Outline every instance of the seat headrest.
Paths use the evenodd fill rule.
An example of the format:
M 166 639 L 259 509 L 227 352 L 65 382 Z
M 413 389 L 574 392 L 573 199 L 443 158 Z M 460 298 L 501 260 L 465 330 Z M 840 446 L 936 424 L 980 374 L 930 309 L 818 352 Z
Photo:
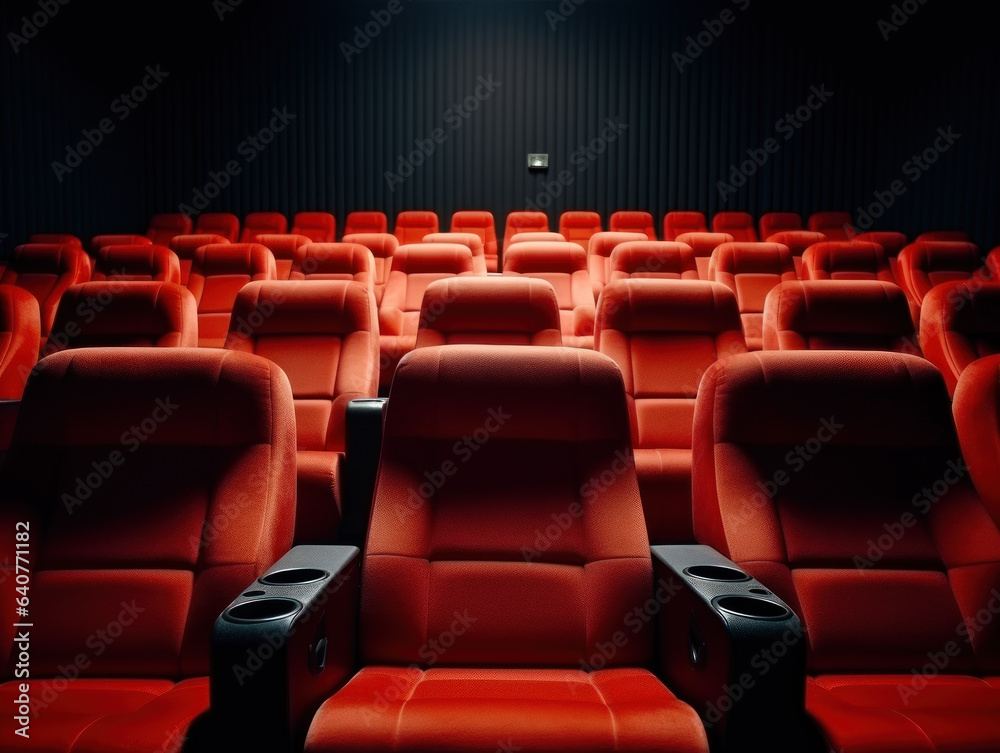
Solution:
M 259 336 L 325 334 L 347 335 L 357 331 L 372 332 L 375 327 L 374 301 L 365 285 L 357 282 L 320 280 L 304 283 L 297 281 L 257 281 L 245 285 L 237 295 L 230 324 L 230 336 L 254 337 Z
M 201 247 L 196 252 L 193 273 L 205 276 L 220 275 L 254 275 L 267 273 L 268 267 L 274 265 L 272 253 L 264 246 L 254 243 L 238 243 L 234 244 L 218 244 Z
M 504 254 L 504 271 L 526 274 L 535 273 L 570 273 L 587 270 L 587 258 L 586 251 L 576 243 L 566 242 L 541 242 L 539 243 L 522 243 L 512 244 Z
M 391 271 L 409 274 L 431 273 L 448 274 L 459 274 L 474 271 L 473 256 L 469 247 L 456 244 L 408 244 L 399 247 L 393 256 Z
M 615 248 L 620 244 L 635 241 L 640 241 L 651 240 L 645 234 L 639 233 L 615 232 L 601 232 L 592 236 L 590 240 L 590 256 L 610 257 Z
M 784 231 L 772 235 L 765 240 L 768 242 L 781 244 L 787 246 L 794 256 L 802 256 L 809 247 L 816 244 L 822 243 L 827 241 L 827 236 L 821 233 L 808 231 Z
M 794 264 L 789 247 L 777 243 L 733 242 L 718 246 L 714 253 L 717 272 L 736 274 L 773 274 L 780 275 L 794 270 Z
M 692 280 L 632 279 L 612 282 L 604 288 L 598 311 L 597 331 L 614 330 L 627 333 L 655 333 L 678 332 L 715 334 L 727 331 L 741 332 L 741 322 L 738 304 L 731 290 L 720 283 Z
M 195 250 L 203 246 L 225 244 L 229 243 L 228 239 L 220 235 L 212 234 L 192 234 L 186 235 L 176 236 L 170 240 L 169 244 L 171 249 L 181 257 L 186 258 L 193 258 Z
M 391 258 L 395 252 L 399 247 L 399 242 L 395 235 L 384 233 L 358 233 L 344 236 L 343 241 L 345 243 L 359 244 L 369 249 L 375 257 L 382 258 Z
M 701 257 L 710 256 L 713 251 L 719 246 L 726 243 L 731 243 L 735 240 L 732 235 L 725 233 L 692 232 L 693 233 L 684 233 L 676 237 L 676 242 L 684 243 L 691 247 L 694 251 L 697 257 Z
M 767 306 L 773 306 L 779 329 L 794 331 L 804 335 L 849 333 L 894 336 L 912 336 L 914 330 L 906 297 L 900 288 L 891 283 L 871 280 L 861 281 L 822 280 L 818 281 L 788 281 L 780 284 L 770 291 Z
M 520 332 L 532 334 L 549 329 L 560 330 L 560 315 L 554 288 L 545 280 L 519 277 L 495 278 L 454 278 L 436 281 L 430 284 L 425 291 L 421 316 L 421 325 L 440 332 Z

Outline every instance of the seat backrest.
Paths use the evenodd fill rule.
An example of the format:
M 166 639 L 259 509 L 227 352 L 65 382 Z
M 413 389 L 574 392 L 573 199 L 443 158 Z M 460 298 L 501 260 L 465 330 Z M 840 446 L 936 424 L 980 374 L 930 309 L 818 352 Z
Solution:
M 289 280 L 293 265 L 299 255 L 299 249 L 312 242 L 308 236 L 296 234 L 264 234 L 256 235 L 256 242 L 268 248 L 271 252 L 275 259 L 277 280 Z
M 694 524 L 697 539 L 729 557 L 790 605 L 805 623 L 810 673 L 906 674 L 927 663 L 928 653 L 949 645 L 947 673 L 995 676 L 1000 672 L 1000 625 L 969 622 L 1000 585 L 1000 534 L 970 482 L 957 446 L 948 397 L 940 374 L 929 362 L 915 356 L 882 352 L 755 352 L 714 363 L 701 382 L 694 418 Z M 973 623 L 967 640 L 955 637 Z
M 295 422 L 288 380 L 276 365 L 250 354 L 190 349 L 181 352 L 155 348 L 103 348 L 65 351 L 49 357 L 29 380 L 0 483 L 0 525 L 13 533 L 15 520 L 29 524 L 32 537 L 31 607 L 36 626 L 31 633 L 32 671 L 43 677 L 62 676 L 62 667 L 81 654 L 90 661 L 76 664 L 80 677 L 170 679 L 208 675 L 212 626 L 223 608 L 290 548 L 295 511 Z M 0 661 L 7 665 L 14 634 L 8 619 L 0 627 Z M 14 536 L 0 542 L 0 558 L 14 563 Z M 13 563 L 8 592 L 13 599 Z M 116 636 L 98 643 L 95 636 Z
M 0 400 L 21 400 L 26 380 L 38 357 L 41 332 L 38 302 L 29 291 L 10 285 L 0 285 Z
M 782 212 L 774 212 L 763 214 L 759 220 L 759 238 L 763 241 L 769 241 L 772 236 L 778 233 L 803 230 L 803 222 L 800 215 L 796 213 Z
M 484 274 L 488 271 L 485 256 L 485 244 L 477 233 L 464 233 L 450 232 L 448 233 L 435 233 L 427 235 L 421 241 L 425 243 L 451 243 L 463 245 L 469 248 L 472 252 L 476 269 Z
M 195 225 L 194 234 L 201 235 L 213 234 L 222 236 L 231 243 L 235 243 L 239 240 L 240 232 L 240 224 L 239 219 L 236 215 L 229 213 L 207 213 L 199 216 Z
M 386 233 L 359 234 L 345 235 L 343 239 L 343 243 L 353 243 L 363 245 L 372 252 L 374 259 L 374 284 L 377 302 L 381 301 L 383 292 L 388 279 L 392 258 L 399 246 L 398 239 L 393 235 Z
M 51 244 L 25 244 L 15 248 L 0 278 L 0 284 L 16 286 L 30 292 L 38 302 L 40 314 L 40 348 L 45 345 L 45 340 L 51 330 L 60 298 L 69 287 L 87 279 L 89 266 L 84 260 L 86 255 L 83 250 L 74 246 Z
M 153 245 L 153 241 L 144 235 L 124 234 L 104 234 L 95 236 L 91 240 L 91 255 L 96 257 L 100 249 L 110 246 L 118 246 L 122 245 L 137 246 L 146 246 Z
M 666 213 L 663 222 L 663 241 L 675 241 L 681 235 L 687 233 L 704 233 L 708 231 L 706 217 L 702 212 L 680 211 Z
M 513 235 L 510 239 L 510 243 L 508 246 L 519 243 L 558 242 L 567 242 L 567 238 L 562 233 L 554 232 L 520 232 Z M 581 246 L 583 249 L 583 244 L 576 244 Z
M 494 279 L 454 278 L 433 282 L 425 289 L 416 342 L 417 348 L 453 344 L 518 345 L 562 346 L 559 309 L 554 290 L 545 280 L 515 277 Z
M 562 333 L 565 341 L 567 337 L 589 337 L 593 335 L 593 323 L 595 312 L 592 281 L 587 270 L 587 256 L 582 247 L 574 243 L 542 243 L 514 243 L 505 251 L 503 274 L 508 276 L 523 275 L 548 281 L 555 290 L 560 312 Z
M 990 512 L 995 524 L 1000 526 L 1000 454 L 997 447 L 997 438 L 1000 434 L 1000 355 L 991 355 L 973 362 L 963 371 L 954 391 L 953 413 L 964 459 L 968 467 L 972 481 Z
M 807 224 L 807 229 L 812 232 L 817 232 L 826 235 L 829 241 L 851 241 L 854 234 L 853 225 L 853 218 L 849 212 L 818 212 L 811 215 Z
M 791 252 L 793 256 L 801 258 L 810 246 L 828 241 L 827 237 L 821 233 L 806 231 L 785 231 L 776 233 L 766 239 L 767 242 L 778 243 L 787 246 Z
M 901 289 L 891 283 L 875 281 L 822 281 L 784 282 L 772 289 L 766 298 L 763 322 L 763 349 L 768 350 L 879 350 L 921 355 L 917 342 L 907 300 Z
M 191 234 L 193 229 L 193 221 L 190 216 L 180 213 L 166 213 L 162 214 L 155 214 L 151 217 L 146 236 L 154 245 L 167 246 L 174 236 Z
M 73 348 L 114 347 L 169 347 L 192 348 L 198 346 L 198 320 L 197 305 L 191 292 L 178 284 L 170 282 L 142 281 L 133 282 L 100 281 L 71 286 L 62 297 L 45 351 L 45 355 Z
M 726 233 L 733 236 L 735 242 L 756 242 L 758 239 L 753 216 L 745 212 L 719 212 L 713 216 L 712 229 L 716 233 Z
M 485 273 L 476 273 L 471 250 L 459 244 L 421 244 L 401 245 L 393 256 L 388 279 L 379 308 L 380 334 L 393 336 L 416 335 L 419 328 L 419 318 L 425 290 L 434 281 L 460 275 L 469 276 L 481 276 Z
M 601 216 L 597 212 L 587 211 L 568 211 L 561 214 L 559 222 L 559 232 L 567 241 L 580 243 L 589 253 L 589 242 L 593 235 L 603 231 Z
M 883 248 L 876 243 L 851 241 L 823 242 L 812 245 L 804 252 L 802 266 L 802 278 L 808 280 L 876 280 L 893 283 L 896 281 L 888 262 L 888 258 Z
M 199 324 L 199 347 L 223 347 L 228 331 L 233 305 L 240 289 L 250 281 L 277 280 L 274 258 L 267 248 L 259 244 L 242 243 L 204 246 L 196 250 L 188 286 L 197 304 Z
M 496 273 L 498 262 L 498 245 L 494 215 L 487 211 L 457 211 L 452 215 L 450 230 L 454 233 L 475 233 L 484 241 L 484 252 L 487 262 L 488 271 Z
M 972 238 L 969 233 L 962 231 L 928 231 L 920 234 L 915 238 L 915 242 L 972 242 Z
M 653 217 L 651 213 L 642 211 L 618 211 L 611 215 L 609 223 L 609 231 L 615 233 L 629 233 L 646 235 L 648 240 L 658 240 Z
M 403 211 L 398 214 L 395 223 L 395 235 L 402 245 L 422 242 L 425 236 L 439 232 L 439 220 L 437 214 L 431 211 Z
M 901 278 L 901 285 L 914 303 L 919 307 L 923 299 L 932 288 L 942 283 L 972 279 L 978 273 L 983 277 L 987 277 L 978 247 L 972 243 L 954 242 L 921 242 L 911 244 L 900 251 L 898 268 Z
M 125 246 L 105 246 L 98 252 L 91 281 L 155 281 L 180 283 L 180 264 L 177 255 L 168 248 L 157 245 Z
M 635 241 L 655 240 L 655 236 L 649 237 L 642 233 L 628 232 L 603 232 L 592 235 L 588 257 L 588 270 L 595 285 L 595 291 L 599 294 L 610 278 L 611 272 L 611 254 L 619 244 Z
M 374 259 L 372 253 L 363 245 L 351 243 L 318 243 L 301 246 L 290 274 L 290 280 L 325 280 L 358 282 L 370 291 L 374 293 Z
M 610 262 L 611 268 L 609 282 L 620 280 L 644 278 L 686 280 L 699 280 L 694 252 L 689 245 L 680 242 L 630 241 L 619 245 L 612 254 Z
M 524 232 L 550 232 L 548 216 L 544 212 L 532 211 L 515 211 L 508 214 L 505 227 L 503 248 L 505 252 L 511 244 L 514 235 Z
M 264 234 L 288 234 L 288 220 L 284 214 L 276 212 L 257 212 L 248 214 L 244 219 L 243 228 L 240 235 L 240 243 L 252 243 L 257 242 L 257 236 Z
M 180 268 L 180 283 L 187 286 L 190 276 L 191 268 L 197 249 L 203 246 L 230 243 L 226 237 L 213 234 L 193 234 L 191 235 L 177 236 L 170 240 L 170 247 L 178 257 Z
M 620 373 L 612 361 L 600 354 L 562 348 L 458 345 L 414 350 L 402 359 L 392 385 L 363 569 L 360 626 L 362 664 L 427 665 L 426 643 L 464 612 L 477 618 L 435 665 L 580 667 L 581 656 L 590 656 L 621 627 L 622 618 L 651 595 L 652 571 L 630 447 L 627 409 Z M 468 437 L 479 444 L 472 460 L 425 497 L 415 482 L 425 470 L 456 462 L 455 445 Z M 649 630 L 639 630 L 607 659 L 607 667 L 647 666 L 653 658 Z M 561 534 L 537 545 L 536 536 L 562 514 L 572 520 Z M 613 473 L 616 482 L 597 491 L 598 478 Z
M 857 242 L 873 242 L 881 245 L 891 262 L 897 257 L 899 253 L 907 244 L 907 237 L 904 233 L 881 231 L 870 231 L 855 236 L 853 240 Z
M 691 247 L 695 255 L 699 278 L 708 281 L 710 260 L 715 248 L 725 243 L 733 242 L 733 236 L 724 233 L 692 232 L 679 234 L 675 240 Z
M 326 212 L 298 212 L 293 219 L 291 234 L 308 237 L 311 242 L 323 243 L 334 242 L 336 238 L 336 220 L 333 214 Z
M 383 234 L 388 232 L 388 220 L 385 214 L 379 211 L 356 211 L 348 214 L 345 224 L 344 231 L 344 236 L 355 234 L 365 233 L 366 234 Z

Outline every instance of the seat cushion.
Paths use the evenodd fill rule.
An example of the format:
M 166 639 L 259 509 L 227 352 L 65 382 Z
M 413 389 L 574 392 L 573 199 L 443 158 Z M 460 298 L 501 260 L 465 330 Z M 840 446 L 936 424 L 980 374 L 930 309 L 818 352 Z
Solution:
M 588 673 L 572 669 L 428 669 L 371 666 L 362 670 L 339 692 L 323 704 L 312 723 L 306 742 L 306 753 L 325 751 L 395 751 L 461 751 L 465 753 L 493 753 L 505 745 L 512 750 L 557 752 L 654 751 L 709 751 L 704 730 L 695 710 L 680 701 L 651 673 L 642 669 L 614 669 Z
M 822 729 L 833 749 L 845 753 L 985 753 L 997 750 L 997 742 L 1000 738 L 1000 684 L 996 678 L 980 679 L 975 677 L 937 674 L 937 668 L 928 658 L 928 670 L 924 674 L 892 675 L 852 675 L 820 676 L 810 680 L 807 689 L 807 709 Z
M 176 684 L 165 680 L 124 680 L 78 679 L 68 683 L 65 677 L 47 680 L 33 679 L 31 685 L 32 710 L 38 712 L 31 722 L 29 740 L 15 735 L 12 714 L 0 714 L 0 739 L 13 742 L 12 750 L 85 753 L 136 753 L 144 752 L 171 753 L 180 752 L 189 724 L 209 707 L 209 686 L 207 678 L 190 679 Z M 0 685 L 0 701 L 5 709 L 13 709 L 17 693 L 17 681 Z

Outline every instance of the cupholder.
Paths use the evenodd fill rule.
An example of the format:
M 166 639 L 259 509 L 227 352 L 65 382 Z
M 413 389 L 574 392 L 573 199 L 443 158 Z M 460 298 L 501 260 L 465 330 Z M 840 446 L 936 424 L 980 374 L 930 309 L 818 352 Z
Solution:
M 696 565 L 686 568 L 683 572 L 692 577 L 706 580 L 726 582 L 741 582 L 750 580 L 750 576 L 740 570 L 730 567 L 714 565 Z
M 270 573 L 260 578 L 260 582 L 269 585 L 303 585 L 320 581 L 328 577 L 329 573 L 323 570 L 312 568 L 292 568 L 294 569 L 283 570 Z
M 281 619 L 293 615 L 301 609 L 302 605 L 296 600 L 285 598 L 264 598 L 241 603 L 227 610 L 226 618 L 236 622 L 260 622 Z
M 743 617 L 766 620 L 778 620 L 785 619 L 791 616 L 790 610 L 778 603 L 760 597 L 728 595 L 716 598 L 713 602 L 718 609 L 731 614 Z

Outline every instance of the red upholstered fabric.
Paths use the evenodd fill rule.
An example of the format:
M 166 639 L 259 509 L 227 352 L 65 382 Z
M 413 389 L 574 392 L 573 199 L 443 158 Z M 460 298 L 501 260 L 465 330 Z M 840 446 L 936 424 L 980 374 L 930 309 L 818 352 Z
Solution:
M 308 244 L 299 248 L 290 275 L 290 280 L 334 280 L 359 282 L 374 293 L 375 262 L 372 253 L 364 245 L 353 243 L 327 243 L 325 244 Z
M 122 245 L 133 246 L 145 246 L 154 245 L 152 240 L 143 235 L 123 234 L 105 234 L 94 236 L 91 241 L 91 247 L 92 255 L 96 256 L 101 249 L 110 246 L 118 246 Z
M 322 243 L 331 243 L 336 241 L 336 220 L 333 214 L 325 212 L 298 212 L 293 219 L 291 234 L 308 237 L 311 242 Z
M 399 246 L 398 241 L 395 236 L 387 233 L 365 234 L 344 235 L 343 243 L 351 243 L 363 245 L 372 252 L 374 263 L 374 288 L 376 299 L 376 303 L 380 305 L 388 279 L 391 266 L 392 258 Z
M 622 372 L 629 406 L 636 468 L 650 543 L 657 544 L 691 540 L 691 427 L 695 400 L 702 375 L 713 361 L 746 351 L 736 299 L 728 288 L 716 282 L 657 280 L 615 281 L 606 287 L 599 304 L 595 335 L 596 349 L 615 360 Z
M 395 235 L 401 245 L 421 243 L 426 235 L 433 234 L 439 232 L 439 221 L 436 213 L 429 211 L 405 211 L 398 213 L 395 224 Z
M 676 211 L 669 212 L 664 216 L 662 240 L 667 241 L 676 241 L 680 235 L 687 233 L 703 233 L 708 232 L 707 220 L 702 212 Z
M 789 249 L 781 244 L 769 243 L 727 243 L 716 248 L 711 258 L 709 272 L 711 280 L 723 283 L 735 293 L 739 304 L 748 350 L 760 350 L 763 346 L 762 333 L 764 305 L 768 292 L 779 282 L 796 280 L 793 260 Z
M 875 280 L 892 283 L 897 282 L 888 264 L 888 258 L 883 248 L 875 243 L 855 242 L 823 242 L 812 245 L 804 252 L 802 264 L 802 279 L 811 280 Z
M 554 290 L 545 280 L 517 277 L 496 279 L 454 278 L 432 282 L 425 290 L 416 341 L 416 348 L 450 344 L 480 344 L 562 346 L 559 309 Z
M 193 232 L 193 222 L 190 216 L 180 213 L 171 214 L 156 214 L 152 216 L 145 236 L 155 245 L 167 246 L 171 239 L 179 235 L 187 235 Z
M 256 243 L 258 235 L 267 234 L 286 234 L 288 230 L 288 221 L 284 214 L 276 212 L 257 212 L 248 214 L 244 219 L 243 228 L 238 239 L 242 243 Z
M 345 447 L 345 420 L 347 405 L 353 399 L 376 397 L 378 374 L 378 329 L 374 299 L 368 286 L 345 281 L 316 281 L 305 285 L 292 281 L 250 283 L 238 293 L 225 348 L 258 354 L 278 365 L 288 377 L 294 397 L 299 456 L 296 543 L 333 539 L 340 524 L 339 468 Z M 316 246 L 344 244 L 312 244 Z
M 755 227 L 753 216 L 745 212 L 720 212 L 713 216 L 712 229 L 714 233 L 726 233 L 733 236 L 735 242 L 758 242 L 758 237 Z
M 596 300 L 610 279 L 611 273 L 611 255 L 615 248 L 620 244 L 633 241 L 655 240 L 655 233 L 652 237 L 641 233 L 613 232 L 596 233 L 591 239 L 588 257 L 588 270 L 592 280 Z
M 905 234 L 896 232 L 874 231 L 858 234 L 853 240 L 859 242 L 872 242 L 877 243 L 882 246 L 886 254 L 889 258 L 890 262 L 898 256 L 900 251 L 907 245 L 907 238 Z
M 485 211 L 457 211 L 452 215 L 450 231 L 460 233 L 475 233 L 484 241 L 484 251 L 488 272 L 497 272 L 499 267 L 499 255 L 495 221 L 492 213 Z
M 45 244 L 68 245 L 83 249 L 83 244 L 80 238 L 76 236 L 68 234 L 46 234 L 33 234 L 29 236 L 29 244 Z
M 180 266 L 180 282 L 183 286 L 188 284 L 196 250 L 204 246 L 229 243 L 228 239 L 224 236 L 212 234 L 200 234 L 192 235 L 177 236 L 170 241 L 170 247 L 178 257 Z
M 193 295 L 185 288 L 175 283 L 159 282 L 126 282 L 103 281 L 72 286 L 62 297 L 51 334 L 44 351 L 46 355 L 71 348 L 98 347 L 196 347 L 198 343 L 198 321 L 197 308 Z
M 178 256 L 168 248 L 156 245 L 124 245 L 122 246 L 105 246 L 98 251 L 91 277 L 92 281 L 154 281 L 180 284 L 180 266 Z
M 13 441 L 0 480 L 0 561 L 5 562 L 0 597 L 12 603 L 15 522 L 28 521 L 31 534 L 31 661 L 33 698 L 46 704 L 34 719 L 27 751 L 77 750 L 145 752 L 180 748 L 168 740 L 208 707 L 207 675 L 212 625 L 223 607 L 290 547 L 294 517 L 294 416 L 288 380 L 277 366 L 252 355 L 222 351 L 108 348 L 67 351 L 50 356 L 27 384 Z M 6 619 L 0 626 L 0 698 L 11 700 L 15 630 Z M 9 712 L 0 722 L 5 747 L 13 738 Z M 45 687 L 61 689 L 77 671 L 81 678 L 46 702 Z
M 558 242 L 567 242 L 566 238 L 562 233 L 556 232 L 545 232 L 540 231 L 536 232 L 519 232 L 510 237 L 508 248 L 512 245 L 519 243 Z M 583 248 L 583 244 L 577 244 Z
M 817 212 L 810 216 L 807 225 L 807 229 L 812 232 L 822 233 L 831 241 L 851 241 L 855 232 L 853 226 L 853 218 L 849 212 Z
M 783 282 L 771 290 L 766 299 L 763 322 L 763 346 L 765 350 L 881 350 L 920 355 L 906 297 L 895 284 L 875 281 L 823 281 Z
M 524 232 L 548 232 L 550 229 L 548 216 L 544 212 L 524 211 L 516 211 L 508 214 L 505 227 L 503 249 L 505 253 L 512 242 L 513 235 Z
M 644 234 L 649 241 L 658 239 L 652 214 L 648 212 L 636 211 L 618 211 L 611 215 L 609 223 L 609 231 L 614 233 Z
M 975 485 L 990 510 L 995 522 L 1000 526 L 1000 400 L 1000 355 L 991 355 L 969 363 L 963 371 L 954 391 L 953 413 L 964 457 Z
M 978 247 L 971 243 L 953 242 L 919 242 L 907 246 L 900 252 L 898 260 L 899 282 L 913 305 L 915 322 L 919 323 L 920 310 L 924 298 L 932 288 L 946 282 L 963 281 L 975 278 L 980 282 L 989 279 L 989 274 L 982 261 Z
M 472 251 L 475 271 L 486 275 L 488 269 L 485 256 L 485 246 L 479 235 L 475 233 L 451 233 L 435 233 L 427 235 L 421 241 L 425 243 L 455 243 L 466 246 Z
M 893 352 L 758 352 L 715 363 L 702 380 L 694 421 L 694 523 L 697 540 L 715 547 L 747 569 L 794 608 L 806 626 L 812 683 L 806 705 L 833 745 L 843 751 L 992 750 L 1000 748 L 995 685 L 1000 662 L 1000 531 L 970 482 L 956 443 L 947 394 L 940 373 L 924 359 Z M 979 686 L 971 695 L 924 686 L 926 676 L 960 676 L 963 684 Z
M 229 327 L 233 304 L 240 289 L 251 281 L 276 280 L 276 269 L 273 256 L 267 248 L 259 244 L 242 243 L 203 246 L 195 252 L 188 288 L 194 295 L 198 311 L 200 347 L 223 347 Z
M 300 249 L 312 242 L 308 236 L 296 234 L 259 234 L 256 241 L 270 250 L 275 259 L 277 280 L 289 280 L 292 273 L 292 269 L 297 260 L 301 260 Z
M 764 213 L 759 220 L 759 239 L 765 241 L 769 241 L 772 236 L 779 233 L 801 231 L 803 230 L 803 222 L 801 216 L 796 213 L 780 212 Z
M 788 231 L 776 233 L 764 239 L 768 242 L 777 243 L 788 246 L 792 254 L 797 277 L 805 279 L 802 269 L 803 257 L 804 252 L 811 246 L 818 243 L 822 243 L 828 240 L 826 236 L 819 232 L 801 231 Z
M 686 244 L 679 242 L 631 241 L 619 245 L 611 255 L 611 265 L 610 282 L 631 278 L 674 279 L 695 280 L 699 279 L 694 251 Z
M 40 319 L 38 302 L 30 292 L 10 285 L 0 285 L 0 400 L 20 400 L 26 380 L 39 357 Z
M 947 283 L 934 287 L 924 298 L 920 316 L 920 343 L 925 355 L 942 373 L 950 393 L 953 393 L 963 371 L 978 359 L 1000 354 L 1000 283 L 981 283 L 973 279 L 966 282 Z
M 546 280 L 554 287 L 559 305 L 563 343 L 570 347 L 593 348 L 593 328 L 595 313 L 592 282 L 588 273 L 586 253 L 577 243 L 523 243 L 511 245 L 504 254 L 504 275 L 511 276 L 521 275 Z
M 194 234 L 201 235 L 209 234 L 223 236 L 229 243 L 236 243 L 240 236 L 240 225 L 239 218 L 230 213 L 206 213 L 199 216 L 195 225 Z
M 710 259 L 715 249 L 722 244 L 733 242 L 733 236 L 723 233 L 692 232 L 677 235 L 676 242 L 683 243 L 691 247 L 695 254 L 699 279 L 709 281 L 709 273 Z
M 381 234 L 388 233 L 388 221 L 386 216 L 383 212 L 375 211 L 356 211 L 348 214 L 344 229 L 344 236 L 364 233 L 365 234 Z
M 559 231 L 566 241 L 580 243 L 589 254 L 590 246 L 590 240 L 592 236 L 603 231 L 601 216 L 597 212 L 587 211 L 568 211 L 561 214 L 559 222 Z
M 917 236 L 914 242 L 972 242 L 972 238 L 966 231 L 927 231 Z

